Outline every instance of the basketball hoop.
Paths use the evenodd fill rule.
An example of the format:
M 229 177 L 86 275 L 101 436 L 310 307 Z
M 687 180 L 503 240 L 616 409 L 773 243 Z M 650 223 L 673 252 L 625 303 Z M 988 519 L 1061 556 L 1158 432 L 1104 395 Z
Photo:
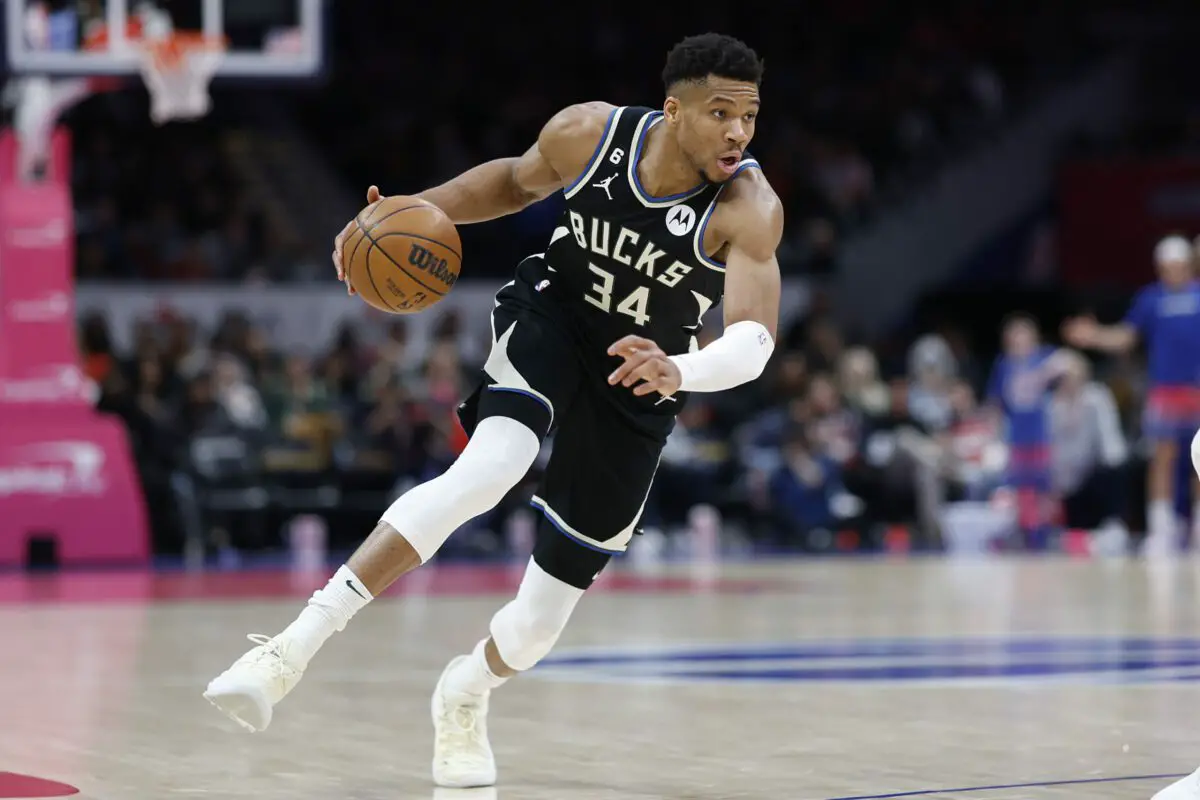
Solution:
M 140 50 L 141 71 L 152 100 L 151 116 L 155 123 L 162 124 L 173 119 L 196 119 L 208 113 L 211 103 L 208 87 L 227 49 L 226 39 L 194 32 L 173 32 L 161 39 L 138 41 L 135 46 Z

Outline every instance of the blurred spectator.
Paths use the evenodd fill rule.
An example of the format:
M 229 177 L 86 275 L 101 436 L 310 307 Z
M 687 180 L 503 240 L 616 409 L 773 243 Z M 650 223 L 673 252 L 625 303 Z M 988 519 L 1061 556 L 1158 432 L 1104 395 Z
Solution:
M 988 383 L 987 395 L 989 404 L 1004 421 L 1005 437 L 1009 452 L 1006 484 L 1017 493 L 1020 523 L 1027 545 L 1036 548 L 1045 547 L 1052 531 L 1055 505 L 1052 496 L 1052 462 L 1048 410 L 1052 387 L 1063 365 L 1062 354 L 1043 344 L 1036 320 L 1027 314 L 1012 314 L 1005 323 L 1002 334 L 1003 352 L 997 359 Z
M 851 408 L 863 415 L 869 417 L 880 415 L 887 411 L 891 401 L 887 386 L 880 380 L 877 361 L 873 353 L 866 348 L 856 347 L 843 354 L 839 370 L 840 390 Z
M 951 390 L 951 406 L 953 417 L 950 425 L 941 438 L 945 448 L 943 472 L 948 482 L 947 499 L 966 498 L 974 500 L 984 499 L 1001 483 L 1007 458 L 997 417 L 980 406 L 973 387 L 965 381 L 956 381 Z
M 891 526 L 912 523 L 921 545 L 933 544 L 937 538 L 936 507 L 939 498 L 934 473 L 938 456 L 927 427 L 911 413 L 910 385 L 902 379 L 895 379 L 889 388 L 887 406 L 867 416 L 861 451 L 862 462 L 847 483 L 848 487 L 866 502 L 867 512 L 873 521 Z
M 248 379 L 246 368 L 233 355 L 222 355 L 215 360 L 213 378 L 215 400 L 233 425 L 244 429 L 259 430 L 265 428 L 268 422 L 268 416 L 258 390 Z
M 669 436 L 647 503 L 642 526 L 667 531 L 679 529 L 687 523 L 689 512 L 696 506 L 713 503 L 719 499 L 723 487 L 728 485 L 734 454 L 728 440 L 715 425 L 711 406 L 692 398 L 680 414 L 676 427 Z
M 811 438 L 811 444 L 840 465 L 844 465 L 857 455 L 862 433 L 862 416 L 846 405 L 832 377 L 824 372 L 812 377 L 809 385 L 807 402 L 809 415 L 807 430 Z
M 776 524 L 775 537 L 780 544 L 795 544 L 816 531 L 831 535 L 838 530 L 851 527 L 855 513 L 861 509 L 861 504 L 848 494 L 842 485 L 840 468 L 834 460 L 822 454 L 802 427 L 793 427 L 785 433 L 783 443 L 783 461 L 770 476 L 769 491 Z
M 909 398 L 909 409 L 914 419 L 930 430 L 943 430 L 949 425 L 952 417 L 950 390 L 957 373 L 957 363 L 946 341 L 940 336 L 931 334 L 921 338 L 910 348 L 908 366 L 910 383 Z
M 1070 528 L 1092 530 L 1101 528 L 1114 529 L 1123 543 L 1127 534 L 1121 521 L 1126 511 L 1124 467 L 1128 456 L 1128 450 L 1111 391 L 1093 380 L 1088 362 L 1076 352 L 1067 354 L 1063 377 L 1055 392 L 1051 406 L 1051 425 L 1054 487 L 1062 499 L 1065 524 Z

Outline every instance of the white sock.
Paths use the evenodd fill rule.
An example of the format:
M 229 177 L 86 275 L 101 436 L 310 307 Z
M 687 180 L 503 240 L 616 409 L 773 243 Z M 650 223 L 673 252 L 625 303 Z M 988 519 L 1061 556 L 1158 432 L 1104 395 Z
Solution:
M 509 678 L 502 678 L 495 675 L 488 665 L 485 653 L 487 639 L 480 641 L 471 654 L 455 666 L 447 676 L 444 685 L 448 693 L 464 695 L 482 696 L 504 684 Z
M 1176 518 L 1171 502 L 1163 500 L 1151 500 L 1147 507 L 1147 520 L 1148 534 L 1152 539 L 1160 540 L 1165 543 L 1174 541 L 1176 530 Z
M 342 565 L 324 588 L 316 591 L 297 619 L 279 635 L 288 639 L 290 643 L 288 655 L 298 668 L 303 669 L 328 638 L 335 632 L 343 630 L 352 617 L 370 602 L 372 596 L 362 583 L 347 566 Z

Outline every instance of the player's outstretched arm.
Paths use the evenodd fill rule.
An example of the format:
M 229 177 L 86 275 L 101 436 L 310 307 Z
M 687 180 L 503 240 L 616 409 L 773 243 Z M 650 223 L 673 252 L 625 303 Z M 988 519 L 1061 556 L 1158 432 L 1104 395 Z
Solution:
M 738 195 L 724 211 L 720 229 L 732 231 L 726 263 L 723 335 L 698 352 L 678 355 L 665 355 L 655 343 L 638 337 L 626 337 L 610 347 L 609 353 L 626 360 L 610 377 L 610 383 L 632 386 L 635 396 L 657 392 L 668 396 L 676 391 L 713 392 L 726 390 L 756 379 L 762 373 L 773 351 L 780 305 L 781 279 L 776 250 L 782 238 L 784 217 L 781 202 L 765 180 L 748 180 L 738 187 Z
M 1098 324 L 1093 317 L 1080 317 L 1068 321 L 1063 327 L 1063 339 L 1077 347 L 1116 353 L 1122 353 L 1130 350 L 1138 343 L 1139 331 L 1136 326 L 1128 322 L 1105 326 Z
M 1143 289 L 1137 293 L 1124 319 L 1119 324 L 1102 326 L 1091 316 L 1078 317 L 1067 321 L 1064 325 L 1062 331 L 1065 340 L 1077 347 L 1120 353 L 1129 351 L 1142 339 L 1152 335 L 1160 293 L 1154 285 Z
M 544 198 L 566 185 L 585 168 L 601 137 L 612 106 L 604 103 L 594 102 L 569 106 L 556 113 L 543 127 L 536 142 L 521 157 L 501 158 L 479 165 L 440 185 L 415 195 L 442 209 L 455 224 L 477 223 L 515 213 Z
M 415 195 L 441 208 L 455 224 L 483 222 L 518 212 L 566 185 L 584 171 L 603 134 L 612 106 L 602 102 L 589 102 L 566 107 L 553 116 L 543 127 L 536 142 L 522 156 L 497 159 L 483 163 L 444 183 Z M 356 220 L 351 220 L 335 238 L 332 257 L 339 281 L 346 282 L 342 260 L 342 245 L 355 228 Z M 370 186 L 367 195 L 367 206 L 383 198 L 377 186 Z M 354 292 L 347 282 L 348 292 Z

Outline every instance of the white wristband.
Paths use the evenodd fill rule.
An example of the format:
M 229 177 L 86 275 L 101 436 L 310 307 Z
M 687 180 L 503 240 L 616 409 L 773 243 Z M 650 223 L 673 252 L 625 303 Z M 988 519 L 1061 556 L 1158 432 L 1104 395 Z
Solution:
M 774 342 L 766 327 L 756 321 L 741 321 L 728 326 L 720 337 L 699 351 L 670 357 L 680 370 L 682 376 L 681 391 L 698 392 L 714 392 L 726 390 L 756 379 L 764 370 L 774 349 Z

